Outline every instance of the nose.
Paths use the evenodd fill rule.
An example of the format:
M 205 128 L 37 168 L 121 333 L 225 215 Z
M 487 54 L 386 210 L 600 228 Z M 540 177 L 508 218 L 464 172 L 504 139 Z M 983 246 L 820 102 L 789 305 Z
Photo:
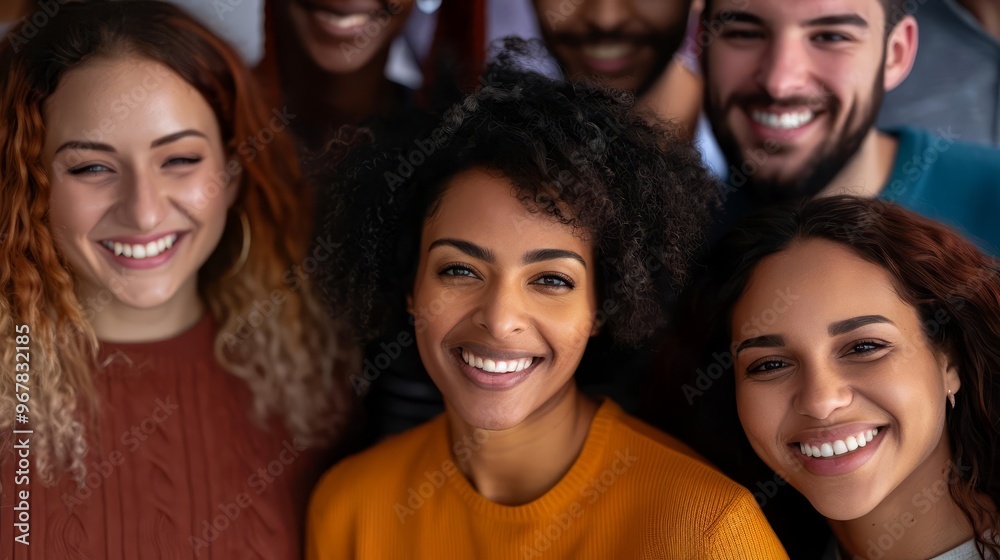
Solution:
M 124 225 L 143 232 L 151 231 L 164 220 L 168 213 L 169 201 L 164 187 L 159 180 L 144 170 L 136 170 L 125 174 L 121 186 L 122 194 L 118 204 L 118 212 L 119 218 Z
M 774 99 L 785 99 L 796 96 L 804 96 L 809 97 L 809 59 L 804 46 L 800 41 L 776 37 L 770 44 L 764 55 L 757 76 L 758 85 L 768 93 Z
M 504 282 L 498 281 L 489 289 L 483 290 L 481 299 L 474 315 L 473 319 L 478 326 L 489 333 L 496 340 L 503 340 L 511 336 L 522 332 L 528 328 L 529 322 L 529 312 L 526 294 L 513 282 Z
M 803 370 L 799 376 L 793 405 L 796 412 L 800 414 L 822 420 L 826 419 L 837 410 L 849 406 L 853 399 L 853 390 L 842 374 L 830 367 L 811 367 Z
M 586 20 L 591 27 L 602 32 L 611 32 L 619 29 L 625 25 L 630 16 L 632 0 L 589 0 L 579 9 L 584 9 Z

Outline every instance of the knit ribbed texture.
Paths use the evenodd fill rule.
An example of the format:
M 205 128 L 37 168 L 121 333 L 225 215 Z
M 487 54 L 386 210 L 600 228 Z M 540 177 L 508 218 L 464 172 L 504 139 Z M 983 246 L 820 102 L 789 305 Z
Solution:
M 750 493 L 698 459 L 692 458 L 683 444 L 625 414 L 616 403 L 606 399 L 596 414 L 579 457 L 557 485 L 533 502 L 519 506 L 504 506 L 481 497 L 456 467 L 456 458 L 475 452 L 475 441 L 451 443 L 445 415 L 341 462 L 324 476 L 311 500 L 307 538 L 308 560 L 359 559 L 503 559 L 554 558 L 610 559 L 656 558 L 757 559 L 788 558 Z
M 292 437 L 278 425 L 262 426 L 252 419 L 252 398 L 246 383 L 225 371 L 214 358 L 213 346 L 217 330 L 214 321 L 207 316 L 192 328 L 173 339 L 144 344 L 103 344 L 93 380 L 101 408 L 95 427 L 90 429 L 87 486 L 80 490 L 65 475 L 55 487 L 45 488 L 33 473 L 30 495 L 30 547 L 15 543 L 13 522 L 15 463 L 9 453 L 0 458 L 0 558 L 6 560 L 123 559 L 299 559 L 308 495 L 323 466 L 316 452 L 298 450 Z

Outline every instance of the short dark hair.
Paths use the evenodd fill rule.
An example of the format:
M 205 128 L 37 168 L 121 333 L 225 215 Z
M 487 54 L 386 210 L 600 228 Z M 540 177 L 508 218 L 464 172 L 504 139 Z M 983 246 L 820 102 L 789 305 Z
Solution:
M 913 2 L 913 0 L 879 0 L 883 7 L 885 15 L 885 32 L 886 37 L 904 17 L 910 13 L 908 4 Z M 704 14 L 710 14 L 711 10 L 712 0 L 705 0 Z M 928 0 L 917 0 L 922 4 Z
M 590 233 L 595 244 L 600 291 L 606 318 L 601 331 L 621 345 L 638 345 L 665 322 L 671 301 L 681 289 L 690 259 L 702 249 L 711 211 L 717 204 L 717 182 L 704 167 L 696 149 L 669 127 L 651 122 L 632 110 L 633 94 L 551 79 L 521 68 L 517 61 L 522 43 L 508 40 L 505 51 L 486 69 L 480 89 L 442 114 L 390 120 L 351 143 L 351 151 L 318 182 L 327 186 L 321 196 L 320 223 L 340 247 L 323 265 L 320 284 L 335 313 L 346 315 L 363 340 L 373 340 L 405 311 L 405 295 L 412 289 L 422 224 L 433 211 L 447 181 L 458 172 L 475 167 L 489 168 L 510 179 L 525 206 Z

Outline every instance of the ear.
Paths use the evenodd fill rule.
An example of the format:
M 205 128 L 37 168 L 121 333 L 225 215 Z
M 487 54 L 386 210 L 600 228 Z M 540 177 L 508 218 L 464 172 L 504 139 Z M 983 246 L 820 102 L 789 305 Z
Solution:
M 949 359 L 945 367 L 944 380 L 945 390 L 953 395 L 957 395 L 961 387 L 961 381 L 957 366 L 954 365 Z
M 888 92 L 900 85 L 907 77 L 913 66 L 918 46 L 918 24 L 912 15 L 907 15 L 899 21 L 890 33 L 885 46 L 884 89 Z
M 594 324 L 593 322 L 593 327 L 589 336 L 592 338 L 592 337 L 596 336 L 600 333 L 601 329 L 601 323 L 595 319 Z

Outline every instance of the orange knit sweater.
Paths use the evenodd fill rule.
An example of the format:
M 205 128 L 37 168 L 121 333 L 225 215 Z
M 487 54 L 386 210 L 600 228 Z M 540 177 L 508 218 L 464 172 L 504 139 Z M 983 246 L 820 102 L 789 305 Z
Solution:
M 481 443 L 471 439 L 451 445 L 447 421 L 444 415 L 339 463 L 324 476 L 313 495 L 308 518 L 307 559 L 518 559 L 541 558 L 625 559 L 645 558 L 766 559 L 788 557 L 749 492 L 712 468 L 686 454 L 683 444 L 625 414 L 615 403 L 606 399 L 594 418 L 579 457 L 557 485 L 530 504 L 504 507 L 479 495 L 454 462 L 472 455 Z

